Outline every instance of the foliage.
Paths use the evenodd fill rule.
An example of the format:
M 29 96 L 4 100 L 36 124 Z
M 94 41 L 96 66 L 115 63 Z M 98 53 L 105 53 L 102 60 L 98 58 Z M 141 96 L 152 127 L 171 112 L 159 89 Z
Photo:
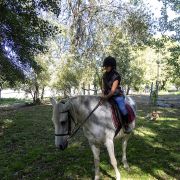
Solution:
M 5 81 L 13 85 L 19 80 L 25 84 L 24 88 L 33 90 L 32 94 L 39 89 L 42 91 L 44 87 L 50 84 L 57 90 L 64 92 L 73 89 L 81 90 L 82 84 L 86 85 L 92 84 L 98 89 L 101 75 L 101 65 L 104 58 L 109 55 L 116 56 L 118 63 L 118 67 L 122 75 L 123 79 L 122 83 L 128 87 L 138 90 L 145 84 L 149 84 L 157 79 L 157 62 L 160 62 L 160 73 L 159 73 L 162 89 L 164 89 L 168 81 L 170 81 L 169 74 L 173 83 L 179 72 L 178 45 L 165 35 L 156 39 L 153 35 L 156 29 L 153 15 L 150 8 L 146 6 L 143 0 L 132 0 L 124 2 L 120 1 L 112 1 L 108 0 L 103 2 L 89 1 L 62 1 L 59 5 L 57 1 L 21 1 L 15 0 L 11 2 L 4 0 L 0 5 L 3 13 L 0 17 L 1 29 L 2 34 L 1 38 L 0 59 L 0 70 L 1 72 L 0 81 Z M 165 8 L 162 13 L 169 7 L 178 12 L 177 1 L 171 2 L 167 0 L 168 4 L 163 0 Z M 37 56 L 42 56 L 51 60 L 47 67 L 43 67 L 43 63 L 37 60 Z M 162 32 L 165 25 L 165 20 L 162 20 L 161 27 Z M 167 17 L 164 12 L 163 17 Z M 44 81 L 46 85 L 42 85 Z
M 155 106 L 157 105 L 158 96 L 157 92 L 158 93 L 157 89 L 154 90 L 153 89 L 150 95 L 150 100 L 152 105 Z
M 177 78 L 173 80 L 173 82 L 175 85 L 178 91 L 179 88 L 180 90 L 180 77 L 177 77 Z
M 131 45 L 129 40 L 127 37 L 123 36 L 122 32 L 119 29 L 115 28 L 113 32 L 114 33 L 111 40 L 112 41 L 112 45 L 109 48 L 108 53 L 116 57 L 117 61 L 117 70 L 121 73 L 122 77 L 122 85 L 125 86 L 125 85 L 129 88 L 127 89 L 133 88 L 137 90 L 139 89 L 140 84 L 142 84 L 144 75 L 144 69 L 143 65 L 144 63 L 142 59 L 138 59 L 137 52 L 138 54 L 138 49 Z
M 57 1 L 53 0 L 54 1 L 42 0 L 38 1 L 34 0 L 30 1 L 16 0 L 8 1 L 10 0 L 2 0 L 0 3 L 0 35 L 0 67 L 1 73 L 3 80 L 9 82 L 12 87 L 16 81 L 25 81 L 25 74 L 32 68 L 39 73 L 40 67 L 37 63 L 34 58 L 37 54 L 45 51 L 46 47 L 44 44 L 45 41 L 49 36 L 54 34 L 58 29 L 49 25 L 49 23 L 41 18 L 41 13 L 44 11 L 49 11 L 53 12 L 58 15 L 60 11 L 60 8 Z
M 154 32 L 153 26 L 154 22 L 152 13 L 151 12 L 145 5 L 142 1 L 134 1 L 129 4 L 129 7 L 127 4 L 127 12 L 126 12 L 123 20 L 121 26 L 124 34 L 125 33 L 129 38 L 131 43 L 138 45 L 138 46 L 146 44 L 148 40 L 152 35 Z
M 171 37 L 178 41 L 180 40 L 180 20 L 179 13 L 180 11 L 179 0 L 158 0 L 161 1 L 163 5 L 161 11 L 161 18 L 159 19 L 160 29 L 160 30 L 163 34 L 168 31 L 173 32 L 176 32 L 172 34 L 174 35 L 171 35 Z M 172 19 L 170 16 L 171 20 L 169 20 L 169 17 L 167 11 L 168 11 L 168 7 L 169 8 L 177 15 Z
M 173 69 L 171 74 L 174 78 L 175 79 L 180 77 L 180 45 L 178 44 L 174 46 L 169 48 L 168 50 L 169 50 L 171 54 L 170 59 L 169 57 L 167 64 L 168 62 L 168 66 L 169 64 Z
M 60 65 L 57 68 L 57 78 L 55 82 L 54 81 L 53 86 L 56 90 L 61 91 L 63 92 L 65 96 L 72 93 L 71 92 L 72 88 L 77 88 L 79 83 L 78 78 L 77 71 L 73 66 L 71 59 L 66 58 L 66 61 L 64 61 L 62 60 Z
M 86 84 L 91 82 L 97 86 L 99 83 L 99 78 L 101 74 L 100 69 L 102 62 L 103 58 L 108 54 L 107 50 L 109 46 L 113 46 L 113 38 L 115 39 L 116 34 L 113 28 L 117 27 L 121 28 L 121 32 L 127 36 L 129 43 L 138 44 L 142 45 L 148 38 L 150 34 L 151 18 L 150 14 L 145 6 L 141 5 L 134 5 L 132 6 L 128 3 L 114 2 L 108 1 L 104 3 L 109 5 L 107 7 L 100 3 L 94 1 L 89 3 L 82 1 L 69 1 L 68 3 L 64 3 L 60 15 L 61 19 L 60 22 L 63 29 L 62 34 L 57 38 L 58 42 L 55 44 L 61 44 L 61 50 L 59 59 L 57 62 L 61 63 L 68 54 L 74 58 L 72 58 L 73 64 L 72 71 L 77 70 L 79 86 L 82 86 L 82 81 Z M 134 66 L 131 73 L 139 71 L 139 68 Z M 124 77 L 126 77 L 123 73 L 126 68 L 128 68 L 128 65 L 124 65 L 122 73 Z M 137 87 L 140 81 L 134 81 L 135 86 Z M 68 79 L 63 75 L 61 76 L 57 75 L 61 78 L 66 78 L 65 83 Z M 62 87 L 58 82 L 56 87 Z M 124 51 L 124 57 L 126 56 L 125 53 L 129 53 Z M 57 48 L 56 52 L 60 52 Z M 141 70 L 139 74 L 143 75 L 142 74 Z M 134 73 L 131 75 L 135 77 Z M 69 14 L 66 17 L 65 14 Z M 111 7 L 111 10 L 108 8 Z
M 43 100 L 44 96 L 44 89 L 49 85 L 50 77 L 50 73 L 49 66 L 51 62 L 48 58 L 48 54 L 39 54 L 35 59 L 36 61 L 41 67 L 42 68 L 40 72 L 32 71 L 29 75 L 29 76 L 26 80 L 24 84 L 19 87 L 26 92 L 31 94 L 33 99 L 33 103 L 38 104 Z
M 180 64 L 179 59 L 179 47 L 178 43 L 171 38 L 167 36 L 164 35 L 159 38 L 154 37 L 148 42 L 151 50 L 151 56 L 157 64 L 156 66 L 158 69 L 158 63 L 159 65 L 159 76 L 157 73 L 157 78 L 160 83 L 160 89 L 166 89 L 166 84 L 169 82 L 174 82 L 175 79 L 179 77 L 180 74 L 179 73 L 180 68 L 179 65 Z

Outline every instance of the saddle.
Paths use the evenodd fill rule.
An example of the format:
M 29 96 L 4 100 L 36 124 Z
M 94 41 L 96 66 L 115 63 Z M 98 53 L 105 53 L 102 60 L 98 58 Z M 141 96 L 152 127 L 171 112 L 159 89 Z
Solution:
M 113 98 L 110 98 L 109 101 L 110 105 L 111 103 L 112 119 L 113 123 L 116 129 L 115 133 L 115 137 L 117 135 L 122 127 L 122 117 L 121 112 L 119 108 L 117 103 L 116 102 Z M 128 112 L 128 124 L 134 121 L 135 119 L 135 114 L 130 104 L 126 101 L 125 104 L 126 108 Z

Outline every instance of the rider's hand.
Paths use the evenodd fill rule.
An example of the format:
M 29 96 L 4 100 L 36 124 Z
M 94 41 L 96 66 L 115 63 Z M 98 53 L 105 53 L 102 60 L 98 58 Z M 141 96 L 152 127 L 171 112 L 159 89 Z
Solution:
M 102 98 L 101 99 L 105 101 L 106 100 L 109 98 L 105 95 L 104 95 L 100 97 Z
M 104 102 L 105 101 L 107 100 L 107 96 L 103 95 L 102 95 L 100 100 L 100 104 L 101 106 Z

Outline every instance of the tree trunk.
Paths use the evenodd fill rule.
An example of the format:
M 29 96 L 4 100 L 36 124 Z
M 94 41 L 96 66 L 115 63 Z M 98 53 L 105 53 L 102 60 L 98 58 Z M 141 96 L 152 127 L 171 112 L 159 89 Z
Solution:
M 66 90 L 63 91 L 64 95 L 64 98 L 67 97 L 66 92 Z
M 126 95 L 129 95 L 130 87 L 128 85 L 127 88 Z
M 33 104 L 35 104 L 36 99 L 35 95 L 36 97 L 36 93 L 34 91 L 33 96 Z
M 39 86 L 36 82 L 35 89 L 33 100 L 33 103 L 36 104 L 41 104 L 41 101 L 39 97 Z
M 0 86 L 0 88 L 0 100 L 1 98 L 1 92 L 2 90 Z
M 36 82 L 35 89 L 36 95 L 36 99 L 40 98 L 39 97 L 39 86 Z
M 90 84 L 88 84 L 88 95 L 90 95 Z
M 44 87 L 43 85 L 41 96 L 41 100 L 45 99 L 44 98 Z
M 94 86 L 94 95 L 97 95 L 97 87 L 95 83 Z
M 83 83 L 83 95 L 85 95 L 85 83 Z
M 163 80 L 165 81 L 162 81 L 162 84 L 160 89 L 163 90 L 165 90 L 165 87 L 167 80 Z
M 69 96 L 71 96 L 71 88 L 70 86 L 68 92 L 69 90 Z

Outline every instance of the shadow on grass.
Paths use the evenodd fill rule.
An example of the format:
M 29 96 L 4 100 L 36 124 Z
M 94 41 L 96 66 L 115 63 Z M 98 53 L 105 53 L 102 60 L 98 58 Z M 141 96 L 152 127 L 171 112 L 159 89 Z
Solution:
M 147 142 L 140 136 L 137 135 L 133 137 L 133 138 L 129 143 L 128 154 L 128 158 L 130 165 L 131 166 L 135 166 L 141 169 L 144 173 L 149 174 L 154 177 L 158 179 L 169 179 L 167 175 L 171 177 L 179 179 L 178 178 L 179 171 L 178 173 L 178 171 L 173 165 L 177 167 L 178 163 L 176 158 L 172 156 L 170 151 L 168 148 L 160 147 L 156 147 L 152 145 L 151 145 Z M 130 150 L 133 149 L 135 150 Z
M 100 168 L 101 173 L 104 173 L 102 174 L 109 178 L 113 180 L 115 180 L 117 179 L 109 174 L 108 173 L 106 170 L 101 167 Z
M 128 155 L 129 155 L 128 159 L 131 166 L 135 166 L 141 169 L 144 173 L 149 174 L 157 179 L 162 179 L 162 180 L 171 178 L 180 179 L 180 156 L 178 155 L 180 150 L 180 126 L 179 118 L 180 113 L 178 109 L 158 108 L 159 111 L 162 111 L 162 116 L 157 122 L 153 122 L 142 120 L 145 114 L 146 113 L 140 113 L 139 116 L 142 119 L 137 122 L 137 128 L 135 133 L 129 142 L 128 147 Z M 141 108 L 141 109 L 145 108 L 146 112 L 147 111 L 146 107 Z
M 1 179 L 19 178 L 32 179 L 36 178 L 45 179 L 92 179 L 94 176 L 94 169 L 93 156 L 89 146 L 87 140 L 83 135 L 81 130 L 72 141 L 68 149 L 61 151 L 56 150 L 54 146 L 54 129 L 51 121 L 52 109 L 50 106 L 37 106 L 22 109 L 0 117 L 0 124 L 5 125 L 1 122 L 11 122 L 4 119 L 10 119 L 13 123 L 6 127 L 5 128 L 3 136 L 0 137 L 0 145 L 2 148 L 0 151 L 0 167 L 1 171 L 0 175 Z M 157 110 L 162 111 L 162 119 L 156 122 L 149 122 L 142 119 L 148 111 L 148 106 L 143 105 L 138 108 L 139 109 L 138 116 L 140 120 L 137 121 L 137 128 L 134 135 L 130 139 L 128 144 L 127 155 L 130 166 L 135 167 L 141 170 L 141 172 L 132 169 L 129 176 L 141 177 L 141 175 L 146 175 L 147 178 L 149 173 L 151 177 L 164 180 L 165 179 L 174 178 L 179 179 L 179 174 L 180 160 L 178 155 L 180 148 L 179 139 L 180 135 L 179 126 L 179 113 L 178 109 L 162 109 L 160 108 Z M 110 165 L 107 151 L 102 147 L 101 160 L 105 166 L 101 167 L 102 176 L 106 178 L 113 179 L 112 175 L 108 172 L 109 168 L 113 169 Z M 118 140 L 115 143 L 116 155 L 118 163 L 122 167 L 119 160 L 121 157 L 121 145 Z M 125 177 L 129 173 L 125 171 L 121 177 Z

